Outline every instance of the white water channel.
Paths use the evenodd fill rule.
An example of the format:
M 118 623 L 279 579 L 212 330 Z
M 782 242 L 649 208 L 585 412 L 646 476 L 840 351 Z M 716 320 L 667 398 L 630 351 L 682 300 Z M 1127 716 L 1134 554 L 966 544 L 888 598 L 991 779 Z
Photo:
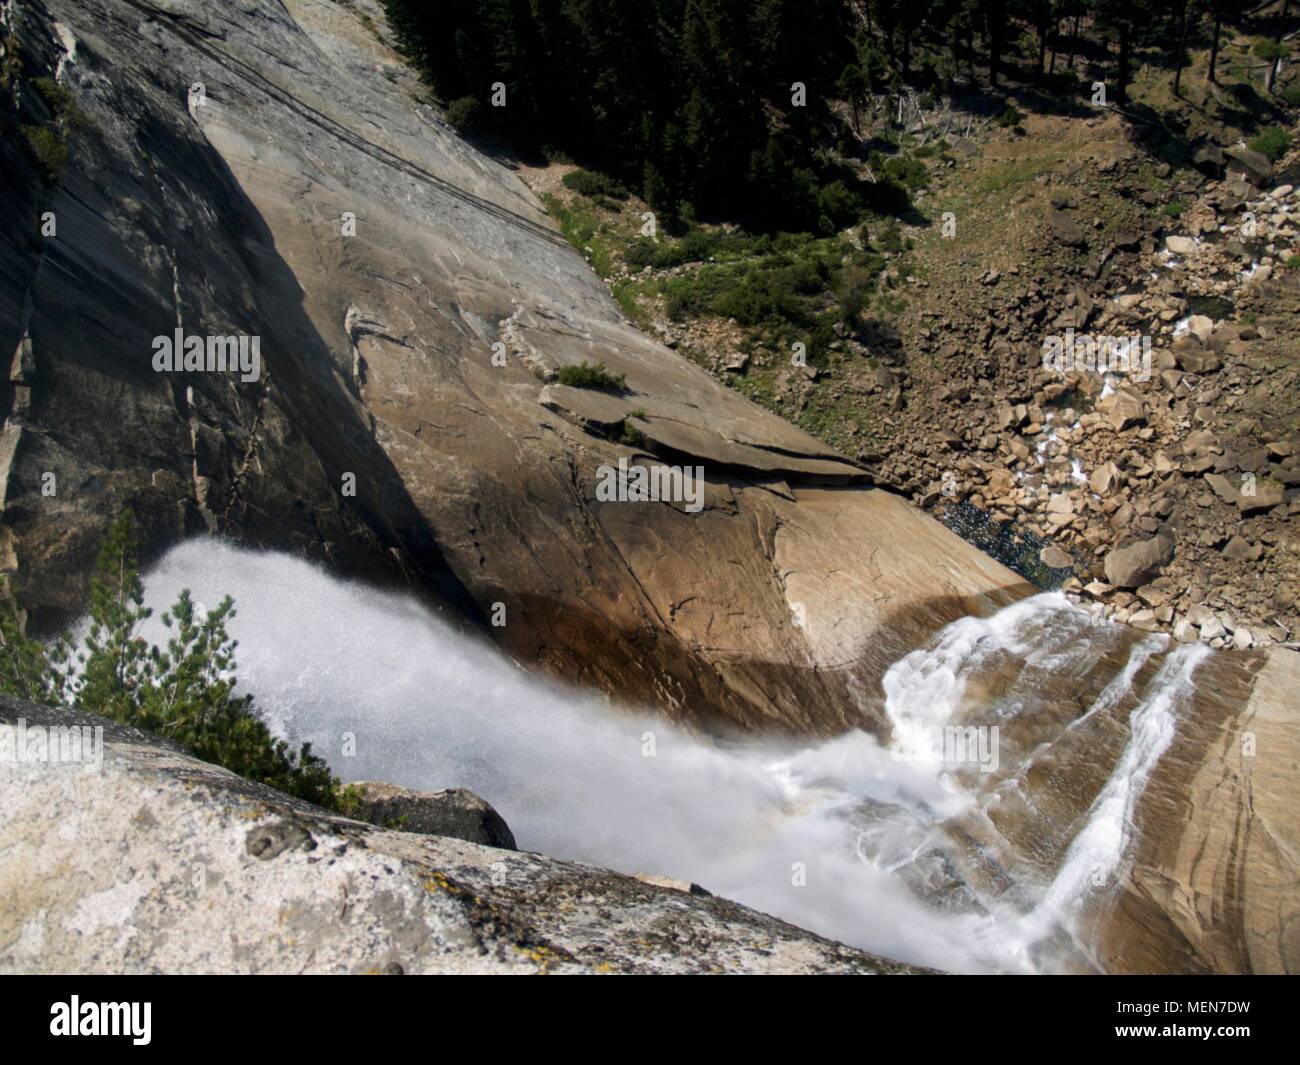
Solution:
M 884 955 L 952 971 L 1043 971 L 1054 965 L 1035 945 L 1058 918 L 1066 922 L 1090 886 L 1088 870 L 1119 865 L 1131 841 L 1133 811 L 1145 779 L 1168 744 L 1200 647 L 1171 653 L 1134 710 L 1129 744 L 1051 883 L 1022 885 L 1032 904 L 983 899 L 973 906 L 939 906 L 905 873 L 931 849 L 937 824 L 971 809 L 977 800 L 942 763 L 901 760 L 861 730 L 801 746 L 771 742 L 722 746 L 697 740 L 654 716 L 537 679 L 476 639 L 458 634 L 414 601 L 341 580 L 290 556 L 240 551 L 213 540 L 197 540 L 173 549 L 146 578 L 147 599 L 158 617 L 184 586 L 210 608 L 226 593 L 235 597 L 238 677 L 274 731 L 296 742 L 308 739 L 344 780 L 377 779 L 424 790 L 466 786 L 492 803 L 511 826 L 520 848 L 634 872 L 674 875 L 828 936 Z M 1012 651 L 1050 669 L 1087 649 L 1074 631 L 1092 621 L 1057 594 L 1020 601 L 988 619 L 963 618 L 891 667 L 883 682 L 890 721 L 942 724 L 958 712 L 967 680 L 990 654 Z M 1161 642 L 1153 637 L 1100 697 L 1114 701 Z M 1065 634 L 1051 647 L 1033 646 L 1045 628 Z M 155 619 L 146 635 L 159 642 L 164 632 Z M 343 755 L 348 737 L 355 737 L 355 755 Z

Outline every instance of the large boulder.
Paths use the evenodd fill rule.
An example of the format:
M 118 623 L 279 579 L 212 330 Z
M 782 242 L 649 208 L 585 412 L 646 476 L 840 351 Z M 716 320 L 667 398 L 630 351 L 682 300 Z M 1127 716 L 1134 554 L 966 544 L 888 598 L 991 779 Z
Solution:
M 1120 432 L 1132 426 L 1144 423 L 1147 417 L 1145 404 L 1141 396 L 1128 388 L 1122 388 L 1096 405 L 1097 409 L 1103 412 L 1108 422 L 1116 432 Z
M 457 788 L 433 792 L 420 792 L 377 781 L 362 781 L 354 784 L 362 793 L 356 813 L 359 818 L 373 824 L 409 832 L 449 837 L 509 850 L 517 849 L 514 836 L 503 818 L 490 804 L 469 790 Z
M 1073 559 L 1069 553 L 1054 545 L 1046 545 L 1040 552 L 1040 560 L 1045 566 L 1055 569 L 1062 569 L 1072 567 Z
M 1257 187 L 1262 187 L 1270 182 L 1273 176 L 1273 168 L 1268 158 L 1258 151 L 1245 147 L 1234 147 L 1223 150 L 1227 160 L 1227 167 L 1229 174 L 1237 174 Z
M 1215 372 L 1222 367 L 1222 361 L 1216 352 L 1194 345 L 1175 349 L 1175 356 L 1179 369 L 1191 373 L 1203 374 Z
M 1194 146 L 1191 153 L 1190 160 L 1192 166 L 1202 173 L 1213 178 L 1219 178 L 1223 175 L 1225 163 L 1224 153 L 1220 146 L 1212 141 L 1205 140 Z
M 0 743 L 13 743 L 20 720 L 24 729 L 102 728 L 101 758 L 59 762 L 0 758 L 0 856 L 0 972 L 7 973 L 813 973 L 900 973 L 921 971 L 837 944 L 724 899 L 659 886 L 591 866 L 441 837 L 384 829 L 327 813 L 189 756 L 168 741 L 92 717 L 0 697 Z
M 1085 236 L 1082 228 L 1076 220 L 1068 214 L 1060 210 L 1053 210 L 1049 212 L 1048 221 L 1053 237 L 1062 244 L 1077 247 L 1085 244 Z
M 1172 561 L 1175 551 L 1175 541 L 1172 534 L 1163 530 L 1154 537 L 1134 542 L 1111 551 L 1105 556 L 1104 569 L 1107 581 L 1113 586 L 1121 588 L 1136 588 L 1147 583 Z

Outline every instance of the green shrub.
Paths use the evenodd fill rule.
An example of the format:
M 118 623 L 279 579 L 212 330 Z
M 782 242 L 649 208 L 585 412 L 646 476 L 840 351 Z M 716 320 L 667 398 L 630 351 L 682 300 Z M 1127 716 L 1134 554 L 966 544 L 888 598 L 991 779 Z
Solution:
M 837 299 L 841 320 L 847 324 L 855 322 L 866 306 L 873 281 L 867 270 L 860 266 L 850 264 L 842 270 L 837 292 Z
M 1289 108 L 1300 108 L 1300 85 L 1293 85 L 1285 88 L 1282 92 L 1282 98 Z
M 905 156 L 895 156 L 887 159 L 884 164 L 884 171 L 892 179 L 909 190 L 915 190 L 925 187 L 929 180 L 929 172 L 925 164 L 918 159 Z
M 31 84 L 56 114 L 71 104 L 72 96 L 68 89 L 49 76 L 41 76 L 32 79 Z
M 717 270 L 702 270 L 695 274 L 666 279 L 663 285 L 666 312 L 673 321 L 680 321 L 686 318 L 715 312 L 715 304 L 725 290 L 731 275 Z
M 740 230 L 728 231 L 693 228 L 677 241 L 657 243 L 643 236 L 631 242 L 623 256 L 628 265 L 638 267 L 651 266 L 658 269 L 665 269 L 691 262 L 704 262 L 716 259 L 720 261 L 739 259 L 765 254 L 773 249 L 773 240 L 766 234 L 752 235 Z M 801 235 L 801 239 L 808 240 L 807 235 Z
M 1252 51 L 1255 56 L 1270 61 L 1275 61 L 1279 59 L 1285 59 L 1289 54 L 1289 47 L 1285 44 L 1267 39 L 1260 39 L 1254 44 Z
M 642 283 L 633 278 L 623 278 L 611 284 L 611 292 L 626 318 L 645 328 L 649 327 L 649 316 L 645 308 L 640 304 L 639 299 Z
M 482 116 L 481 104 L 474 96 L 465 96 L 453 100 L 447 108 L 447 121 L 457 132 L 466 133 L 476 129 Z
M 715 242 L 709 234 L 701 230 L 692 230 L 682 240 L 664 243 L 656 243 L 648 238 L 640 237 L 630 244 L 624 256 L 627 263 L 634 266 L 651 266 L 658 269 L 665 269 L 691 262 L 701 262 L 710 258 L 715 250 Z
M 745 326 L 756 325 L 768 320 L 786 318 L 792 310 L 792 295 L 789 291 L 771 287 L 755 274 L 750 274 L 744 282 L 728 291 L 718 302 L 716 307 L 717 313 L 736 320 L 738 324 Z
M 610 439 L 625 446 L 632 448 L 639 448 L 645 445 L 644 435 L 632 424 L 630 419 L 634 417 L 645 417 L 644 412 L 638 411 L 632 413 L 614 426 L 610 434 Z
M 559 383 L 569 386 L 581 388 L 606 389 L 621 392 L 626 390 L 625 376 L 621 374 L 613 374 L 601 363 L 594 364 L 584 361 L 580 363 L 563 366 L 556 372 Z
M 1271 161 L 1276 162 L 1285 154 L 1290 145 L 1290 135 L 1282 126 L 1273 126 L 1263 131 L 1247 143 L 1250 148 L 1264 155 Z
M 874 236 L 874 242 L 883 252 L 901 253 L 904 249 L 902 232 L 896 221 L 891 218 L 888 223 L 879 229 Z
M 713 256 L 718 247 L 719 242 L 709 233 L 700 229 L 694 229 L 689 232 L 678 242 L 676 250 L 683 262 L 702 262 Z
M 549 193 L 543 193 L 541 198 L 551 215 L 559 221 L 564 236 L 587 260 L 599 277 L 608 278 L 613 272 L 614 268 L 607 226 L 598 214 L 590 209 L 590 201 L 584 200 L 565 204 Z
M 997 121 L 1000 126 L 1006 128 L 1019 126 L 1023 120 L 1023 116 L 1013 104 L 1008 104 L 1002 113 L 997 117 Z
M 355 804 L 356 790 L 342 787 L 323 760 L 311 754 L 309 743 L 294 752 L 285 741 L 276 739 L 254 711 L 251 696 L 235 694 L 235 641 L 228 636 L 225 625 L 235 612 L 230 597 L 201 617 L 187 589 L 161 618 L 170 633 L 165 649 L 147 643 L 137 632 L 153 612 L 143 605 L 143 588 L 136 565 L 134 527 L 130 512 L 124 512 L 111 526 L 99 550 L 89 606 L 89 626 L 80 651 L 65 634 L 47 648 L 24 634 L 20 611 L 11 600 L 0 611 L 0 691 L 54 706 L 70 706 L 178 741 L 198 757 L 286 793 L 335 810 L 346 811 Z
M 879 180 L 867 186 L 866 201 L 868 207 L 877 214 L 886 215 L 896 215 L 904 213 L 910 206 L 910 198 L 907 188 L 887 174 L 882 174 Z
M 68 149 L 62 138 L 53 130 L 46 126 L 36 125 L 24 125 L 21 131 L 41 170 L 44 181 L 51 186 L 57 183 L 68 160 Z
M 32 84 L 53 112 L 56 119 L 68 129 L 73 130 L 86 129 L 91 122 L 80 108 L 71 92 L 65 87 L 52 78 L 46 77 L 32 78 Z
M 628 191 L 625 186 L 604 174 L 592 171 L 577 169 L 564 175 L 561 182 L 568 188 L 584 196 L 597 197 L 605 196 L 620 200 L 628 198 Z
M 851 225 L 857 221 L 861 211 L 861 205 L 858 197 L 842 181 L 836 180 L 817 188 L 816 199 L 819 216 L 827 219 L 831 224 L 829 231 L 834 232 Z
M 750 326 L 762 323 L 804 324 L 811 320 L 810 299 L 821 296 L 829 286 L 831 272 L 826 259 L 820 256 L 793 258 L 778 254 L 754 266 L 748 267 L 742 275 L 729 277 L 712 302 L 712 311 L 718 315 L 733 318 L 741 325 Z
M 661 269 L 679 265 L 684 261 L 680 256 L 680 244 L 676 242 L 660 244 L 646 237 L 638 237 L 628 245 L 624 252 L 624 260 L 630 266 L 641 268 L 648 266 Z

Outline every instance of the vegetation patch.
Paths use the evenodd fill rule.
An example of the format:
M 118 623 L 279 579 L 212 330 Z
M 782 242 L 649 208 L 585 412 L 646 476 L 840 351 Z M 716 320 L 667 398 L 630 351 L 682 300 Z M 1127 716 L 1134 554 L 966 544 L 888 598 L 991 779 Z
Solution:
M 161 618 L 170 635 L 164 648 L 148 643 L 138 633 L 153 611 L 143 605 L 143 585 L 137 570 L 134 521 L 125 511 L 110 528 L 99 550 L 89 606 L 89 626 L 79 649 L 67 633 L 47 646 L 25 635 L 22 613 L 10 597 L 0 609 L 0 692 L 54 707 L 72 707 L 177 741 L 197 757 L 294 796 L 346 814 L 355 809 L 359 794 L 354 787 L 344 787 L 306 743 L 296 750 L 273 735 L 254 710 L 251 696 L 235 694 L 235 644 L 225 627 L 236 611 L 228 596 L 214 609 L 201 614 L 187 589 Z
M 1263 131 L 1248 142 L 1250 148 L 1262 154 L 1272 162 L 1278 162 L 1290 147 L 1291 138 L 1286 129 L 1280 126 L 1272 126 Z
M 91 121 L 77 103 L 74 96 L 66 87 L 50 77 L 39 77 L 32 79 L 32 84 L 53 113 L 56 120 L 68 131 L 80 131 L 88 128 L 92 125 Z
M 607 197 L 619 200 L 626 199 L 629 192 L 624 185 L 606 175 L 588 170 L 578 169 L 565 174 L 561 182 L 571 190 L 587 197 Z
M 620 392 L 626 391 L 625 375 L 611 373 L 603 363 L 589 363 L 584 361 L 579 363 L 560 367 L 556 374 L 558 382 L 569 387 L 599 389 Z
M 47 126 L 28 124 L 21 126 L 22 134 L 40 169 L 43 179 L 47 185 L 52 186 L 58 182 L 67 163 L 69 155 L 66 144 L 56 131 Z

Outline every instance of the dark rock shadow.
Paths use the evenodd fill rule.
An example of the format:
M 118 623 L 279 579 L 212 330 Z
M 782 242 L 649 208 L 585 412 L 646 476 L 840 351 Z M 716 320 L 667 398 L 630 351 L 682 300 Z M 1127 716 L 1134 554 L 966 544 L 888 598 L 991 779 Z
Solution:
M 29 404 L 16 421 L 23 431 L 9 483 L 3 520 L 18 542 L 17 592 L 36 618 L 36 631 L 61 624 L 83 608 L 97 545 L 108 523 L 126 506 L 138 516 L 142 567 L 187 536 L 213 531 L 251 547 L 283 550 L 316 559 L 340 571 L 412 590 L 437 609 L 449 604 L 458 619 L 483 624 L 474 601 L 445 559 L 435 530 L 415 505 L 336 358 L 306 312 L 302 287 L 276 247 L 272 232 L 219 154 L 184 117 L 156 104 L 155 88 L 171 91 L 174 74 L 160 71 L 139 100 L 114 99 L 105 106 L 138 116 L 124 143 L 93 128 L 73 141 L 69 165 L 47 198 L 60 226 L 25 279 L 2 286 L 9 305 L 17 283 L 27 288 L 34 359 Z M 260 336 L 262 376 L 251 383 L 225 372 L 157 373 L 152 369 L 153 339 L 175 330 L 179 297 L 186 334 Z M 105 82 L 120 98 L 140 87 L 138 75 Z M 42 470 L 57 473 L 59 491 L 53 499 L 41 493 Z M 342 495 L 343 474 L 355 474 L 355 496 Z M 93 68 L 106 62 L 86 47 L 84 61 Z M 31 196 L 10 200 L 28 214 Z M 17 253 L 6 240 L 5 262 Z

